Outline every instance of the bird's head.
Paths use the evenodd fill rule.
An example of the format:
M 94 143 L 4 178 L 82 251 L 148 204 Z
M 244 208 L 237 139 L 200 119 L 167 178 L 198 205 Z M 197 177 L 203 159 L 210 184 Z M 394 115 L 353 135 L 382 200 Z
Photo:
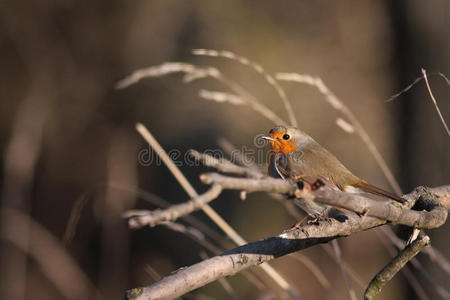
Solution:
M 285 154 L 290 153 L 308 144 L 312 139 L 312 138 L 305 133 L 294 127 L 278 126 L 270 129 L 268 136 L 264 136 L 261 138 L 268 140 L 271 147 L 271 150 L 278 154 Z

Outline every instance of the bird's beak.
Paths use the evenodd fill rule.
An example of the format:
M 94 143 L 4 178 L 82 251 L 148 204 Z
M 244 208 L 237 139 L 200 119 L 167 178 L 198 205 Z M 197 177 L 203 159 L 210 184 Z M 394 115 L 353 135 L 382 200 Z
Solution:
M 261 138 L 269 141 L 275 141 L 275 139 L 269 136 L 261 136 Z

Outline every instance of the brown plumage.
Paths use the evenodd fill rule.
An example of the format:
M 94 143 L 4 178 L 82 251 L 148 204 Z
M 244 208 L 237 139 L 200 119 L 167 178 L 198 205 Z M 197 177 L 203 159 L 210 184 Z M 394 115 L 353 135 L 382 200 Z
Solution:
M 324 148 L 308 135 L 296 128 L 292 127 L 278 126 L 269 131 L 269 136 L 263 137 L 268 140 L 271 146 L 272 155 L 269 164 L 269 175 L 273 177 L 280 177 L 287 180 L 301 181 L 312 184 L 318 180 L 322 181 L 327 187 L 344 191 L 348 191 L 356 189 L 366 192 L 390 198 L 401 203 L 405 203 L 404 199 L 393 194 L 371 185 L 353 174 L 333 155 Z M 319 208 L 318 204 L 314 204 L 315 207 L 309 211 L 305 209 L 310 215 L 317 215 Z

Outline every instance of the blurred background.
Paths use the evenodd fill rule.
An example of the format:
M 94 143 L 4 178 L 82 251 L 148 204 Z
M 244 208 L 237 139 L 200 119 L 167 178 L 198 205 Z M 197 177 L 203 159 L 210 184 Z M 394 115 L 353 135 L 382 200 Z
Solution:
M 406 193 L 419 185 L 438 186 L 450 183 L 450 143 L 422 81 L 392 102 L 385 101 L 421 76 L 421 68 L 450 75 L 449 44 L 449 2 L 444 0 L 430 1 L 261 1 L 55 1 L 7 1 L 0 2 L 0 152 L 1 188 L 0 299 L 94 299 L 100 294 L 106 299 L 122 299 L 125 289 L 147 285 L 179 268 L 200 261 L 206 250 L 187 235 L 161 226 L 131 231 L 120 214 L 130 208 L 154 209 L 156 196 L 170 203 L 184 202 L 189 198 L 163 164 L 138 164 L 138 154 L 148 146 L 134 129 L 136 121 L 145 124 L 166 150 L 177 149 L 183 154 L 191 148 L 201 151 L 219 148 L 217 138 L 224 137 L 238 148 L 254 149 L 254 136 L 269 131 L 273 124 L 247 107 L 216 103 L 199 98 L 199 89 L 230 91 L 216 80 L 204 79 L 185 84 L 180 73 L 146 80 L 122 90 L 115 89 L 116 83 L 137 69 L 172 61 L 215 67 L 240 84 L 284 119 L 288 119 L 282 103 L 275 91 L 257 72 L 232 60 L 192 55 L 192 49 L 203 48 L 232 51 L 261 64 L 268 73 L 297 72 L 321 77 L 333 93 L 351 108 L 368 132 Z M 338 113 L 310 86 L 282 82 L 293 107 L 300 127 L 337 156 L 353 172 L 375 185 L 391 190 L 378 165 L 357 135 L 344 132 L 335 123 Z M 270 262 L 304 299 L 349 299 L 339 267 L 323 247 L 316 246 L 301 253 L 284 257 Z M 246 240 L 253 241 L 277 234 L 296 222 L 280 204 L 262 194 L 252 194 L 243 202 L 237 192 L 226 192 L 211 204 Z M 352 282 L 359 299 L 370 280 L 391 258 L 379 235 L 373 229 L 339 240 L 346 262 L 356 275 Z M 247 276 L 237 275 L 227 280 L 242 299 L 264 299 L 288 297 L 255 267 Z M 419 298 L 410 286 L 414 284 L 399 273 L 380 294 L 380 299 L 442 299 L 421 273 L 411 268 L 426 295 Z M 430 75 L 431 87 L 445 118 L 450 117 L 449 88 L 443 78 Z M 449 224 L 429 232 L 433 246 L 450 259 Z M 216 282 L 187 295 L 191 299 L 231 299 L 230 295 Z M 197 178 L 206 168 L 182 165 L 181 170 L 199 192 L 207 190 Z M 418 256 L 437 283 L 448 289 L 450 278 L 431 265 L 428 257 Z M 323 272 L 329 284 L 321 283 L 305 265 L 305 259 Z M 75 206 L 78 224 L 64 237 L 71 212 Z M 220 231 L 199 211 L 195 216 L 221 235 Z M 227 241 L 216 245 L 222 251 L 234 247 Z M 260 284 L 255 284 L 248 276 L 255 276 Z

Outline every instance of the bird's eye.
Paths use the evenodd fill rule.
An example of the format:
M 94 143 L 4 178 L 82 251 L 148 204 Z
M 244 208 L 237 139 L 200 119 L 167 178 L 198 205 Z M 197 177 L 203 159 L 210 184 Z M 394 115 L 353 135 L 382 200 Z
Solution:
M 290 135 L 288 134 L 284 134 L 282 138 L 285 140 L 288 140 L 290 137 Z

